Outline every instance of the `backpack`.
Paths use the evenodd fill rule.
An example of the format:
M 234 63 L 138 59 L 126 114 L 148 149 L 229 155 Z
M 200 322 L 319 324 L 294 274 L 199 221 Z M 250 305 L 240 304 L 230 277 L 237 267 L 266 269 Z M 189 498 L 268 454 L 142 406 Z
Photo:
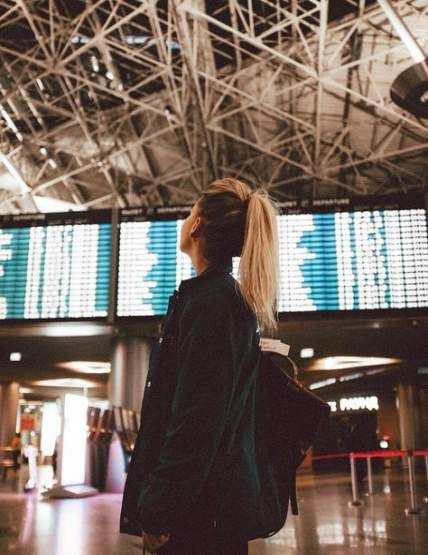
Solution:
M 323 419 L 327 418 L 331 409 L 329 405 L 300 384 L 297 380 L 297 366 L 290 357 L 260 350 L 260 361 L 258 379 L 258 401 L 257 416 L 261 433 L 266 446 L 268 458 L 273 470 L 280 494 L 286 498 L 281 500 L 285 507 L 291 502 L 292 514 L 297 515 L 298 511 L 296 488 L 296 472 L 306 456 L 308 449 L 312 446 Z

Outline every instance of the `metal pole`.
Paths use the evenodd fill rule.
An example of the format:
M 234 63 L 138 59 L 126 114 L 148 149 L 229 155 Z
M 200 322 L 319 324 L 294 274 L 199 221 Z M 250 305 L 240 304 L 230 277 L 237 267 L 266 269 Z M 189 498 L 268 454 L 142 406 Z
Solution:
M 425 465 L 427 481 L 428 481 L 428 455 L 425 455 Z M 428 497 L 427 495 L 423 497 L 424 503 L 428 504 Z
M 351 506 L 361 506 L 362 504 L 358 497 L 358 487 L 356 471 L 356 466 L 355 462 L 354 453 L 350 453 L 351 478 L 352 490 L 352 495 L 353 499 L 352 500 L 349 504 Z
M 405 511 L 406 514 L 420 514 L 421 510 L 417 507 L 416 490 L 416 484 L 414 466 L 414 459 L 413 450 L 408 450 L 407 458 L 408 460 L 409 477 L 410 493 L 410 501 L 411 505 L 410 508 L 406 508 Z
M 373 480 L 372 469 L 371 458 L 369 455 L 367 458 L 367 462 L 368 482 L 368 495 L 373 495 Z

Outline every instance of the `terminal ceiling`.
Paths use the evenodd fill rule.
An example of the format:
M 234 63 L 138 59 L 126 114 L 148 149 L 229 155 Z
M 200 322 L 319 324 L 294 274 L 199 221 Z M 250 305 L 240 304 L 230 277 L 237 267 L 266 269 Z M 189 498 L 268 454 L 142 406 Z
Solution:
M 427 183 L 428 121 L 418 119 L 393 105 L 388 92 L 394 78 L 414 62 L 376 2 L 360 0 L 220 0 L 216 1 L 96 0 L 92 2 L 61 0 L 2 0 L 0 10 L 0 213 L 41 211 L 41 198 L 63 200 L 77 209 L 155 205 L 191 204 L 215 177 L 236 176 L 268 189 L 278 201 L 299 197 L 371 194 L 423 190 Z M 428 3 L 424 0 L 398 1 L 394 4 L 423 49 L 428 50 Z

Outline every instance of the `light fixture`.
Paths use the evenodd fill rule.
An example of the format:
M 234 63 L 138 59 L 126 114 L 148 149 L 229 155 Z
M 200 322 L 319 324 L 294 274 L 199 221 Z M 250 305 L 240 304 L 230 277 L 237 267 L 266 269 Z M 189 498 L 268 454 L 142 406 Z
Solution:
M 111 366 L 109 362 L 79 361 L 72 361 L 59 363 L 56 366 L 66 369 L 82 373 L 93 374 L 105 374 L 111 372 Z
M 107 325 L 99 325 L 95 323 L 84 323 L 86 324 L 70 322 L 69 325 L 50 323 L 40 326 L 40 332 L 46 337 L 71 337 L 90 336 L 109 335 L 110 331 L 110 327 Z
M 91 56 L 91 61 L 92 67 L 94 71 L 94 72 L 98 73 L 100 68 L 99 69 L 99 65 L 97 57 L 94 55 Z
M 33 392 L 33 389 L 26 387 L 19 387 L 19 393 L 22 394 L 28 394 Z M 24 401 L 23 399 L 23 403 L 26 403 L 25 399 Z
M 332 356 L 318 359 L 312 363 L 308 370 L 312 371 L 325 370 L 329 371 L 363 367 L 370 367 L 375 366 L 395 364 L 400 362 L 400 359 L 393 358 L 379 357 L 349 356 Z
M 312 358 L 314 355 L 314 349 L 312 348 L 302 348 L 300 352 L 300 357 L 303 359 Z
M 314 390 L 318 389 L 331 385 L 335 384 L 337 380 L 335 379 L 337 378 L 328 378 L 328 379 L 312 383 L 309 387 L 310 390 Z
M 21 361 L 22 359 L 22 353 L 18 352 L 11 352 L 9 358 L 9 360 L 14 362 L 17 361 Z
M 75 388 L 84 388 L 99 387 L 100 384 L 92 381 L 74 378 L 60 378 L 56 379 L 39 380 L 32 382 L 32 385 L 48 387 Z

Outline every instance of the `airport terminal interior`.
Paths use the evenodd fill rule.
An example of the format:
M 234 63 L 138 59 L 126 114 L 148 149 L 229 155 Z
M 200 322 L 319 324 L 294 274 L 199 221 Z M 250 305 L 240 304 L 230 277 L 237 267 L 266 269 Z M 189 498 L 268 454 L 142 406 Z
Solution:
M 162 340 L 162 326 L 171 298 L 183 280 L 199 279 L 190 257 L 179 249 L 182 225 L 196 201 L 214 180 L 230 177 L 267 192 L 277 208 L 279 261 L 278 328 L 270 351 L 288 375 L 330 407 L 297 471 L 298 516 L 289 512 L 284 526 L 272 536 L 249 541 L 249 555 L 423 554 L 428 548 L 428 0 L 92 0 L 3 0 L 0 4 L 0 555 L 136 555 L 143 552 L 142 538 L 118 531 L 125 480 L 137 437 L 144 424 L 141 410 L 151 354 Z M 231 275 L 239 281 L 239 257 L 233 257 Z

